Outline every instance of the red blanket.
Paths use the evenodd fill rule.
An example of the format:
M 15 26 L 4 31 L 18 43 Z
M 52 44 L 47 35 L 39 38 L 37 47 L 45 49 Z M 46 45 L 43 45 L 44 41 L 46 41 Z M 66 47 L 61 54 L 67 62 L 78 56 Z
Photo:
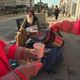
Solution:
M 68 33 L 72 33 L 78 35 L 80 35 L 80 19 L 76 21 L 68 21 L 66 20 L 61 22 L 55 23 L 54 23 L 49 26 L 53 32 L 55 32 L 59 30 L 60 31 L 67 32 Z
M 76 20 L 78 21 L 73 22 L 73 27 L 71 31 L 73 34 L 80 35 L 80 20 Z

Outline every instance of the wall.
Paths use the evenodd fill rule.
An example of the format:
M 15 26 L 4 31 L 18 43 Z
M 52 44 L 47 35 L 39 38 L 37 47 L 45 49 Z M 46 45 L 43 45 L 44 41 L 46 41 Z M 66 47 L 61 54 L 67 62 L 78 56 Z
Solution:
M 75 17 L 76 19 L 80 19 L 80 0 L 78 0 L 77 3 L 77 5 Z
M 72 0 L 71 2 L 71 6 L 70 10 L 71 16 L 75 19 L 79 18 L 80 14 L 80 0 Z

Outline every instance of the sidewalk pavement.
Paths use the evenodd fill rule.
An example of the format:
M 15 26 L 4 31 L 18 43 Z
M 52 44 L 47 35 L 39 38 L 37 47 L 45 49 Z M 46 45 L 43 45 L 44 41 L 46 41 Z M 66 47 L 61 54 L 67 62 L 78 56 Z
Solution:
M 50 23 L 48 24 L 55 22 L 60 22 L 64 20 L 68 20 L 71 21 L 76 20 L 74 18 L 63 16 L 60 15 L 58 18 L 58 21 L 57 19 L 56 21 L 54 16 L 47 17 L 46 21 L 48 22 L 46 23 Z

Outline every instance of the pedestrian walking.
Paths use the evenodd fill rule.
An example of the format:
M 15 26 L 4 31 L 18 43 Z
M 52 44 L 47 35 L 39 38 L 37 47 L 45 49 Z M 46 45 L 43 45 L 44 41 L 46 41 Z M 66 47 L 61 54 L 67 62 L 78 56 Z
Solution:
M 59 14 L 59 9 L 57 5 L 55 7 L 55 13 L 54 11 L 55 18 L 57 21 Z

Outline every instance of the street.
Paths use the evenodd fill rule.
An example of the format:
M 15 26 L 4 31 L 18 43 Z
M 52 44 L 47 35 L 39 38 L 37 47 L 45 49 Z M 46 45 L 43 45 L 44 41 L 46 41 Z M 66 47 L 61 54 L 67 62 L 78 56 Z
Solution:
M 15 33 L 17 30 L 16 20 L 9 20 L 11 21 L 6 21 L 0 22 L 0 36 L 4 39 L 8 41 L 9 40 L 15 39 L 14 38 Z
M 13 40 L 15 36 L 15 32 L 17 31 L 17 27 L 16 20 L 18 18 L 24 17 L 25 14 L 23 13 L 24 14 L 11 15 L 6 16 L 2 16 L 2 18 L 0 15 L 0 39 L 7 40 L 5 41 Z

